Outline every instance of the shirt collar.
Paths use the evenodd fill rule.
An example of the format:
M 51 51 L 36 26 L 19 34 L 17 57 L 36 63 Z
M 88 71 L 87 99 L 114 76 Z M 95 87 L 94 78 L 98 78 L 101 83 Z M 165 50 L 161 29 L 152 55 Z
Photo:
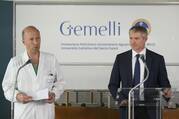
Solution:
M 144 55 L 145 58 L 146 56 L 146 48 L 145 48 L 139 53 L 138 53 L 132 49 L 132 58 L 134 58 L 137 54 Z

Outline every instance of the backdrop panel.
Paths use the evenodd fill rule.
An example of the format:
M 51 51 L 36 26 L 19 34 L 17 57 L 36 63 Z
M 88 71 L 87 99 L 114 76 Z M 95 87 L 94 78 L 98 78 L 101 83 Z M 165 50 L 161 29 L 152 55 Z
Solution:
M 21 32 L 24 27 L 28 25 L 33 25 L 40 29 L 42 37 L 42 43 L 41 50 L 53 53 L 58 57 L 60 63 L 65 64 L 71 64 L 75 63 L 80 64 L 98 64 L 113 63 L 116 55 L 117 54 L 127 50 L 130 48 L 128 34 L 128 30 L 137 19 L 144 19 L 148 21 L 151 26 L 151 33 L 150 31 L 147 47 L 159 53 L 163 54 L 165 58 L 167 63 L 179 63 L 179 56 L 177 52 L 179 49 L 178 45 L 179 41 L 178 42 L 179 37 L 177 28 L 179 27 L 179 15 L 178 13 L 179 9 L 178 5 L 112 5 L 65 5 L 43 4 L 39 5 L 21 4 L 17 4 L 16 7 L 16 55 L 23 51 L 23 46 L 21 40 Z

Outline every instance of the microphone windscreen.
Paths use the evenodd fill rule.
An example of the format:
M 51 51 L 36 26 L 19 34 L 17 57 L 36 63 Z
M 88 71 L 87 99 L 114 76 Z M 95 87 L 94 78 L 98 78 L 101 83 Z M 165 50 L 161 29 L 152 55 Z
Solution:
M 140 56 L 141 60 L 145 63 L 146 63 L 146 61 L 143 54 L 141 55 Z

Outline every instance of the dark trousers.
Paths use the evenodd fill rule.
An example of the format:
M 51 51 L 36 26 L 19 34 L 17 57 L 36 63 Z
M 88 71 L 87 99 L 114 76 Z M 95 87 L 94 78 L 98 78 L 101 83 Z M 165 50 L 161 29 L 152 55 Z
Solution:
M 119 109 L 120 119 L 128 119 L 128 108 L 126 107 L 120 107 Z
M 150 107 L 140 106 L 136 106 L 134 109 L 134 119 L 159 119 L 157 118 L 156 117 L 156 108 Z M 120 115 L 120 119 L 128 119 L 128 108 L 126 107 L 120 107 L 119 111 Z
M 141 107 L 135 107 L 134 113 L 134 117 L 136 117 L 133 119 L 150 119 L 149 114 L 148 116 L 147 108 L 143 106 Z

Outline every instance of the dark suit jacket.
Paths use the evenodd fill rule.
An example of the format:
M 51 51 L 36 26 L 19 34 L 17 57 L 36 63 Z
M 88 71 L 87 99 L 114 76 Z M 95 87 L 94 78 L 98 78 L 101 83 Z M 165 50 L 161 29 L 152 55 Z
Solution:
M 108 87 L 114 99 L 116 96 L 118 88 L 121 88 L 120 85 L 120 81 L 122 84 L 122 88 L 127 88 L 132 88 L 132 50 L 130 50 L 123 53 L 117 55 L 111 74 L 110 81 Z M 150 74 L 147 80 L 144 84 L 144 88 L 158 88 L 171 87 L 168 78 L 165 63 L 163 56 L 162 56 L 147 49 L 146 50 L 146 63 L 149 69 Z M 119 100 L 118 98 L 119 104 L 122 100 L 127 99 L 128 99 L 128 91 L 126 90 L 124 90 L 119 93 Z

